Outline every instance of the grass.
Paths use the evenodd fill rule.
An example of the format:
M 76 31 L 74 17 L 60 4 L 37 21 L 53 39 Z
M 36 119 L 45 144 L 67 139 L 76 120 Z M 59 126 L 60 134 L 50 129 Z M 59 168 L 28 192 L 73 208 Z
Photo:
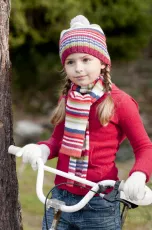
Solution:
M 152 222 L 152 206 L 141 206 L 136 209 L 129 210 L 127 218 L 124 226 L 124 230 L 151 230 Z
M 21 161 L 18 157 L 17 162 L 17 170 L 19 185 L 19 192 L 20 196 L 19 198 L 21 203 L 22 209 L 23 224 L 24 230 L 36 230 L 41 229 L 41 225 L 42 221 L 44 207 L 43 205 L 38 199 L 36 195 L 35 189 L 36 183 L 36 178 L 37 172 L 33 171 L 29 165 L 23 165 Z M 125 223 L 123 230 L 151 230 L 152 222 L 152 206 L 141 206 L 137 208 L 132 210 L 129 210 Z M 53 175 L 47 172 L 45 173 L 44 184 L 44 194 L 46 195 L 53 185 L 54 177 Z M 131 166 L 127 166 L 133 163 L 128 163 L 124 162 L 126 163 L 119 163 L 118 166 L 120 170 L 121 174 L 120 177 L 125 178 L 127 174 L 128 169 Z M 57 161 L 53 160 L 49 161 L 47 165 L 54 167 L 55 167 Z M 149 184 L 152 189 L 152 183 L 151 185 Z

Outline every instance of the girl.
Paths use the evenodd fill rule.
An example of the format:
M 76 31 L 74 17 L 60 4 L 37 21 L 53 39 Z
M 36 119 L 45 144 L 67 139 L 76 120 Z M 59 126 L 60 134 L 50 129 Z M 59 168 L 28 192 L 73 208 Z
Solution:
M 44 162 L 55 157 L 58 157 L 57 169 L 61 170 L 86 179 L 96 182 L 103 180 L 118 180 L 117 176 L 118 172 L 114 162 L 116 154 L 122 141 L 127 137 L 131 143 L 135 156 L 135 162 L 124 185 L 124 191 L 126 196 L 132 200 L 143 199 L 145 182 L 149 180 L 152 169 L 152 144 L 143 126 L 138 110 L 137 102 L 127 94 L 115 86 L 111 81 L 110 71 L 111 63 L 106 43 L 106 38 L 103 31 L 99 25 L 92 24 L 83 16 L 80 15 L 71 20 L 70 28 L 61 32 L 60 40 L 59 44 L 61 61 L 66 75 L 65 84 L 62 91 L 62 95 L 52 117 L 51 121 L 55 126 L 54 132 L 49 140 L 27 145 L 21 149 L 23 156 L 23 162 L 30 162 L 33 168 L 36 169 L 36 161 L 38 157 L 42 158 Z M 120 215 L 120 208 L 118 202 L 112 203 L 106 201 L 96 195 L 82 210 L 74 213 L 62 213 L 57 230 L 90 230 L 94 229 L 111 230 L 121 230 Z M 67 179 L 56 175 L 55 184 L 65 183 L 60 186 L 53 191 L 52 197 L 65 201 L 67 205 L 72 205 L 77 203 L 87 192 L 86 188 L 75 186 L 74 181 L 70 181 L 71 183 L 67 184 Z M 53 212 L 51 208 L 47 212 L 47 221 L 50 228 L 53 217 Z M 42 230 L 46 230 L 45 217 L 44 217 Z

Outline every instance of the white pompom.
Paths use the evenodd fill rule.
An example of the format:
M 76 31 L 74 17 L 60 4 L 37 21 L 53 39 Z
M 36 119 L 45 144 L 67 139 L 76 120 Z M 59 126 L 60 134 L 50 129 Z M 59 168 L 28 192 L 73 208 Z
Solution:
M 77 27 L 78 25 L 89 26 L 90 24 L 90 23 L 87 18 L 82 15 L 79 15 L 75 17 L 71 20 L 70 25 L 71 28 Z

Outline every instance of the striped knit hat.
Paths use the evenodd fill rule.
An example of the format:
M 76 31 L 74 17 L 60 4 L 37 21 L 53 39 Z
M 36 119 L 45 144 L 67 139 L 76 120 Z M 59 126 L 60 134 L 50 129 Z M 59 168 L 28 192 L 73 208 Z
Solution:
M 86 53 L 96 57 L 104 63 L 110 65 L 111 65 L 110 57 L 107 48 L 106 42 L 106 38 L 103 31 L 99 25 L 95 24 L 90 24 L 88 20 L 88 19 L 81 15 L 79 15 L 72 19 L 70 24 L 70 28 L 61 32 L 59 44 L 59 51 L 62 64 L 64 65 L 66 59 L 70 54 L 77 53 Z

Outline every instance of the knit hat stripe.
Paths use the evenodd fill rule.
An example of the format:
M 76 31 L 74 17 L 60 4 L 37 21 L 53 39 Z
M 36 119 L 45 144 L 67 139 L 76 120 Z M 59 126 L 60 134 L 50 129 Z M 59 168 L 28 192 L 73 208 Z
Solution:
M 86 42 L 89 46 L 89 43 L 93 43 L 92 44 L 96 43 L 96 45 L 102 47 L 106 52 L 107 53 L 108 53 L 106 43 L 104 37 L 100 35 L 100 36 L 95 35 L 97 34 L 89 33 L 89 31 L 84 31 L 86 32 L 83 33 L 77 33 L 77 37 L 74 33 L 73 35 L 72 33 L 67 36 L 62 40 L 61 39 L 60 49 L 60 53 L 64 46 L 66 46 L 68 43 L 70 47 L 71 46 L 73 45 L 71 43 L 75 44 L 75 46 L 79 44 L 76 43 L 81 43 L 82 41 L 82 44 Z M 86 33 L 87 32 L 87 36 Z M 109 54 L 108 55 L 109 57 Z
M 78 48 L 74 41 L 71 41 L 70 45 L 69 43 L 65 44 L 64 45 L 63 49 L 61 50 L 60 51 L 61 54 L 60 55 L 62 56 L 65 50 L 68 49 L 75 47 L 75 50 L 79 50 L 79 47 L 81 48 L 85 47 L 87 53 L 88 48 L 89 49 L 95 50 L 99 52 L 100 52 L 108 58 L 109 58 L 109 54 L 108 54 L 106 49 L 105 48 L 101 43 L 93 42 L 88 43 L 86 39 L 86 41 L 81 39 L 78 39 L 79 46 Z
M 71 32 L 66 34 L 60 41 L 61 44 L 67 39 L 70 37 L 72 38 L 73 36 L 76 40 L 76 37 L 86 37 L 90 36 L 91 38 L 95 38 L 100 41 L 103 41 L 105 45 L 106 40 L 104 35 L 100 33 L 95 33 L 97 32 L 93 33 L 91 30 L 87 30 L 81 31 L 83 30 L 79 30 L 75 31 L 78 33 L 76 35 L 75 33 L 71 31 Z M 87 32 L 87 36 L 86 34 Z
M 101 41 L 101 38 L 100 41 L 96 39 L 93 40 L 94 37 L 88 35 L 87 37 L 85 36 L 81 36 L 77 37 L 77 44 L 75 42 L 75 38 L 73 37 L 69 37 L 64 41 L 60 47 L 60 51 L 61 53 L 63 49 L 64 50 L 69 47 L 74 46 L 78 46 L 76 45 L 78 44 L 82 46 L 84 45 L 89 46 L 95 46 L 99 47 L 98 46 L 106 52 L 104 53 L 107 53 L 109 57 L 109 55 L 107 51 L 105 43 Z

